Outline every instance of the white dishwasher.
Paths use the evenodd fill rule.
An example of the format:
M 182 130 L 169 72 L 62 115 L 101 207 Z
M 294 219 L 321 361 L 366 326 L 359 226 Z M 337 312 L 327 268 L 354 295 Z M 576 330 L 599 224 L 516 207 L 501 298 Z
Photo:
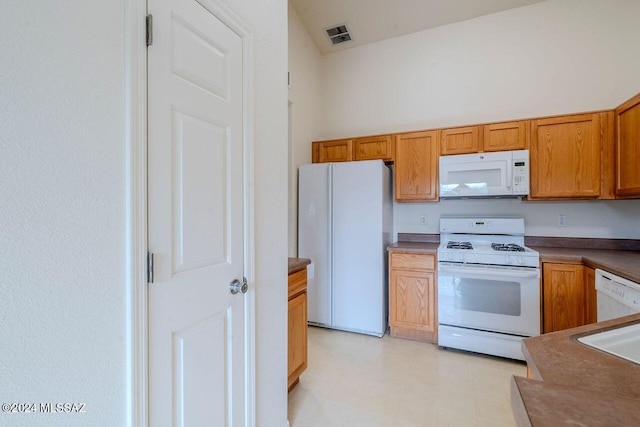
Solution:
M 616 318 L 636 313 L 640 313 L 640 284 L 631 281 L 602 270 L 596 268 L 595 275 L 597 298 L 597 320 L 602 321 Z

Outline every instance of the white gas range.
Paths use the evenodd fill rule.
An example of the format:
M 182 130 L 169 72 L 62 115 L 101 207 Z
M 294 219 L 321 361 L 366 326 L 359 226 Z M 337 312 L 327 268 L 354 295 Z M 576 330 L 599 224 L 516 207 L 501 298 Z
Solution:
M 443 347 L 449 347 L 510 358 L 524 360 L 521 350 L 521 341 L 524 337 L 540 335 L 540 273 L 538 252 L 524 246 L 524 218 L 509 218 L 477 217 L 473 218 L 443 217 L 440 221 L 440 245 L 438 249 L 438 344 Z

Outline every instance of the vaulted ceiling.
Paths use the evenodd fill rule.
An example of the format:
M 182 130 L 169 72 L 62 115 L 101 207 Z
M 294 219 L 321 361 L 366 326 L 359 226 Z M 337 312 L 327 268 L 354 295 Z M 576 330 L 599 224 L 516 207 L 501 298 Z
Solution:
M 412 33 L 423 30 L 523 6 L 539 3 L 544 0 L 289 0 L 300 17 L 321 53 L 326 54 Z M 325 32 L 325 28 L 334 27 L 342 24 L 347 24 L 352 40 L 334 46 Z

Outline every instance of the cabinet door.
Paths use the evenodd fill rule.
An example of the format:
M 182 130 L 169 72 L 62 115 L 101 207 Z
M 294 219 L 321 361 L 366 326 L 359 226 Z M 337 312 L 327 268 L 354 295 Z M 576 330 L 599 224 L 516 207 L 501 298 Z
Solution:
M 394 173 L 394 194 L 396 202 L 409 202 L 434 201 L 438 200 L 437 191 L 438 140 L 438 131 L 429 131 L 396 135 L 396 147 Z
M 426 271 L 399 270 L 394 268 L 390 273 L 389 318 L 390 327 L 396 327 L 412 329 L 420 331 L 435 332 L 435 286 L 434 273 Z
M 640 197 L 640 191 L 640 93 L 622 105 L 615 110 L 617 126 L 616 127 L 616 195 L 620 197 Z
M 483 151 L 488 152 L 494 151 L 517 150 L 522 150 L 527 148 L 528 130 L 528 121 L 516 121 L 511 122 L 491 124 L 483 126 Z
M 480 126 L 473 126 L 469 127 L 446 129 L 441 130 L 441 154 L 444 155 L 475 153 L 479 151 L 481 145 L 480 140 L 481 139 Z
M 288 305 L 288 387 L 290 388 L 296 381 L 300 375 L 307 367 L 307 293 L 304 292 L 289 300 Z
M 595 286 L 595 269 L 590 267 L 585 266 L 584 269 L 585 302 L 585 323 L 588 324 L 597 322 L 597 292 Z
M 372 160 L 379 159 L 389 161 L 393 160 L 393 150 L 392 135 L 381 135 L 383 136 L 378 136 L 362 138 L 357 138 L 353 140 L 354 160 Z
M 543 268 L 544 331 L 546 333 L 557 331 L 578 326 L 585 325 L 585 287 L 583 283 L 584 274 L 582 265 L 566 264 L 544 263 Z
M 344 140 L 322 141 L 312 143 L 317 147 L 316 163 L 333 162 L 343 162 L 352 160 L 352 139 L 346 139 Z
M 596 113 L 535 120 L 532 123 L 530 156 L 531 160 L 531 191 L 530 198 L 534 199 L 555 198 L 598 198 L 601 194 L 601 180 L 603 172 L 601 131 L 600 114 Z

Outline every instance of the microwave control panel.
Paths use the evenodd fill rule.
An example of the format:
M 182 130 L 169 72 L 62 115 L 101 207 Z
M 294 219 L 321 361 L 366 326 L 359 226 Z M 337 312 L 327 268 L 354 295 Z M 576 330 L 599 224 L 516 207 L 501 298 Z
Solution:
M 513 181 L 512 183 L 513 187 L 513 194 L 516 195 L 520 194 L 525 195 L 529 194 L 529 161 L 528 156 L 520 158 L 513 158 Z

